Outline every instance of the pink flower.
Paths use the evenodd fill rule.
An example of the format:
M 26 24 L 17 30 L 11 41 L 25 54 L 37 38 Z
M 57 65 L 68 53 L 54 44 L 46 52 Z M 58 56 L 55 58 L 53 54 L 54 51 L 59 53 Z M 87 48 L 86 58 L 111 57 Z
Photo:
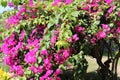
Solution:
M 8 18 L 8 23 L 12 25 L 17 25 L 19 22 L 18 16 L 14 15 L 15 16 L 10 16 L 12 17 Z
M 41 55 L 43 55 L 47 56 L 48 54 L 47 50 L 41 50 Z
M 35 40 L 31 39 L 28 39 L 28 43 L 26 47 L 30 50 L 38 51 L 38 50 L 40 47 L 39 43 L 39 39 L 33 39 Z
M 109 14 L 112 13 L 112 12 L 114 8 L 114 6 L 111 6 L 109 10 L 107 11 Z
M 116 38 L 118 38 L 118 35 L 115 33 L 113 33 L 113 37 Z
M 90 41 L 92 44 L 95 44 L 96 40 L 97 39 L 93 37 Z
M 72 42 L 72 38 L 70 36 L 67 40 L 70 42 Z
M 23 67 L 19 65 L 17 66 L 13 66 L 13 70 L 15 71 L 18 76 L 23 76 L 24 72 L 23 68 L 21 68 Z
M 54 31 L 53 32 L 54 35 L 59 35 L 60 31 L 61 30 L 56 30 Z
M 9 2 L 8 5 L 10 7 L 14 7 L 14 3 L 13 2 Z
M 64 50 L 63 55 L 65 59 L 69 57 L 70 54 L 69 54 L 68 50 Z
M 109 8 L 105 16 L 108 18 L 109 18 L 109 16 L 112 12 L 114 8 L 114 6 L 111 6 L 110 9 Z
M 3 33 L 1 32 L 0 32 L 1 35 Z
M 45 76 L 41 76 L 39 80 L 45 80 Z
M 20 36 L 19 35 L 19 40 L 22 41 L 24 39 L 25 35 L 25 30 L 22 30 Z
M 31 34 L 30 35 L 30 39 L 34 39 L 36 36 L 35 35 L 37 31 L 37 29 L 33 29 Z
M 35 66 L 32 66 L 28 68 L 35 73 L 38 73 L 38 71 L 36 67 Z
M 54 72 L 54 76 L 58 76 L 58 75 L 62 74 L 62 70 L 59 69 L 59 68 Z
M 44 64 L 49 64 L 51 59 L 50 58 L 46 58 L 45 60 L 44 58 Z
M 114 6 L 111 6 L 109 10 L 107 12 L 105 16 L 108 18 L 109 18 L 109 16 L 112 12 L 114 8 Z
M 22 42 L 18 42 L 18 43 L 15 48 L 16 51 L 20 49 L 24 49 L 23 44 Z
M 78 34 L 82 34 L 85 29 L 86 28 L 84 28 L 80 26 L 76 26 L 75 28 L 75 32 L 80 33 Z
M 17 13 L 17 17 L 19 14 L 19 16 L 24 12 L 26 12 L 26 9 L 23 4 L 20 8 L 19 12 Z
M 106 37 L 106 33 L 103 31 L 99 31 L 96 36 L 98 40 L 102 39 Z
M 119 28 L 118 26 L 117 31 L 120 35 L 120 27 Z
M 64 50 L 59 50 L 54 56 L 57 63 L 58 64 L 63 64 L 65 62 L 66 58 L 64 58 L 68 56 L 68 53 L 66 54 L 65 55 L 66 51 L 63 56 L 63 54 Z
M 53 4 L 51 5 L 55 6 L 58 6 L 61 1 L 62 0 L 54 0 Z
M 4 43 L 1 48 L 1 49 L 4 53 L 5 54 L 10 54 L 8 55 L 15 54 L 16 53 L 15 49 L 17 49 L 15 47 L 17 43 L 17 40 L 15 38 L 16 34 L 14 33 L 12 33 L 9 37 L 5 38 Z
M 74 36 L 73 34 L 73 39 L 74 41 L 78 41 L 79 39 L 79 38 L 76 33 Z
M 99 4 L 98 6 L 98 3 L 93 3 L 95 4 L 90 4 L 91 8 L 92 8 L 93 8 L 93 9 L 92 9 L 91 9 L 91 13 L 93 13 L 97 12 L 97 9 L 95 9 L 94 8 L 94 7 L 98 8 Z
M 60 24 L 56 24 L 56 27 L 60 27 L 61 25 Z
M 90 7 L 89 6 L 85 6 L 81 8 L 84 10 L 90 12 Z
M 102 24 L 102 28 L 106 31 L 110 31 L 110 29 L 108 25 L 109 24 Z
M 57 76 L 56 75 L 55 80 L 61 80 L 61 78 Z
M 38 68 L 38 72 L 41 73 L 43 72 L 43 66 L 39 66 Z
M 72 2 L 72 0 L 66 0 L 65 4 L 66 3 L 67 4 L 71 4 Z
M 42 37 L 44 33 L 44 30 L 46 27 L 47 26 L 39 25 L 37 27 L 37 31 Z
M 120 20 L 117 20 L 116 22 L 118 27 L 120 27 Z
M 27 64 L 36 63 L 36 52 L 33 50 L 32 50 L 25 55 L 25 60 Z
M 65 58 L 61 56 L 61 55 L 57 53 L 56 55 L 55 53 L 55 60 L 56 60 L 58 64 L 63 64 L 65 62 Z
M 2 53 L 1 46 L 0 48 L 0 53 Z
M 105 16 L 107 17 L 105 18 L 109 18 L 109 14 L 107 12 Z
M 34 78 L 29 79 L 32 80 L 34 80 Z
M 120 18 L 120 12 L 119 10 L 118 15 Z
M 47 77 L 46 80 L 53 80 L 53 78 L 51 77 Z
M 61 0 L 54 0 L 54 2 L 59 3 L 57 2 L 61 2 Z
M 60 0 L 54 0 L 53 4 L 51 5 L 56 6 L 60 5 L 58 4 L 60 3 L 71 4 L 72 2 L 72 0 L 64 0 L 66 1 Z
M 56 40 L 57 40 L 57 36 L 55 35 L 53 35 L 51 39 L 51 44 L 55 44 Z
M 46 70 L 47 70 L 51 69 L 52 65 L 52 63 L 47 63 L 49 64 L 44 64 Z
M 71 65 L 69 64 L 65 67 L 67 67 L 67 69 L 71 69 Z
M 101 0 L 92 0 L 92 4 L 93 2 L 94 4 L 99 2 Z
M 110 4 L 114 1 L 112 0 L 105 0 L 105 2 L 108 4 Z
M 4 62 L 6 65 L 13 66 L 15 63 L 14 58 L 11 56 L 5 56 L 4 58 Z
M 47 70 L 51 69 L 52 65 L 51 62 L 52 56 L 48 56 L 46 59 L 45 58 L 43 62 L 44 62 L 45 69 Z
M 33 0 L 29 0 L 29 5 L 32 6 L 33 4 Z
M 10 47 L 8 47 L 9 43 L 8 45 L 5 41 L 4 43 L 1 47 L 1 51 L 5 54 L 11 54 L 10 51 L 12 49 L 11 45 Z
M 48 70 L 45 75 L 46 77 L 50 76 L 53 72 L 53 70 Z

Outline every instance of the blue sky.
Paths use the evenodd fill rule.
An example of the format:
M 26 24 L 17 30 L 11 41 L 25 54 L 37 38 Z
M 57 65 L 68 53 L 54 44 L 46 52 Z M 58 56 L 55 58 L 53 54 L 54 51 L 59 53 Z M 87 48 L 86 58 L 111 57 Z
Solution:
M 4 8 L 5 7 L 0 6 L 0 13 L 4 13 L 3 12 L 8 10 L 12 10 L 12 8 L 8 7 L 8 6 Z

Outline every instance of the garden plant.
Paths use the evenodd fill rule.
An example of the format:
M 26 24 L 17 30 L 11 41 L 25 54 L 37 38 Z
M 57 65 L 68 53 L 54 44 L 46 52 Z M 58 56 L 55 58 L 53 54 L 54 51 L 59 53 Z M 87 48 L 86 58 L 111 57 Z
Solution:
M 4 7 L 8 6 L 14 8 L 8 18 L 4 22 L 6 29 L 5 31 L 1 31 L 0 38 L 3 42 L 1 48 L 1 52 L 4 53 L 4 63 L 10 67 L 11 78 L 17 78 L 21 80 L 84 80 L 85 75 L 88 65 L 87 60 L 86 62 L 85 56 L 91 56 L 96 59 L 96 62 L 99 66 L 98 73 L 101 77 L 102 80 L 117 80 L 117 66 L 120 55 L 120 42 L 119 38 L 120 30 L 120 0 L 53 0 L 55 1 L 47 0 L 8 0 L 10 1 L 5 0 L 1 0 L 1 5 Z M 104 63 L 102 60 L 104 54 L 107 54 L 107 59 Z

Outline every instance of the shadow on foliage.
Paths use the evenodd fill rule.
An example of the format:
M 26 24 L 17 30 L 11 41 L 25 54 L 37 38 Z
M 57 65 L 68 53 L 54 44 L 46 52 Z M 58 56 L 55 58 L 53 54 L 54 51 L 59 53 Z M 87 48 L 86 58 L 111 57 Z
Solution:
M 88 74 L 87 72 L 83 79 L 80 80 L 102 80 L 102 77 L 101 79 L 100 74 L 99 76 L 97 72 L 89 72 Z M 117 80 L 120 80 L 120 77 L 118 77 Z M 105 79 L 108 80 L 110 79 Z
M 86 76 L 85 74 L 84 80 L 102 80 L 100 76 L 95 72 L 88 72 L 90 73 L 86 73 Z

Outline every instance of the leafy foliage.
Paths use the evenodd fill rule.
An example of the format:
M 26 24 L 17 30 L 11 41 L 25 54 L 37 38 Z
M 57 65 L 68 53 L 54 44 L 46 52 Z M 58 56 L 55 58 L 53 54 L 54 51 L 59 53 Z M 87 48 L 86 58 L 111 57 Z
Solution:
M 120 24 L 120 13 L 119 9 L 120 3 L 116 1 L 108 0 L 93 0 L 89 1 L 75 0 L 74 1 L 70 0 L 60 1 L 62 0 L 46 1 L 40 2 L 40 1 L 26 0 L 22 3 L 18 0 L 12 0 L 13 5 L 8 4 L 15 7 L 20 4 L 20 8 L 13 12 L 15 13 L 5 21 L 5 25 L 8 30 L 7 30 L 1 34 L 6 37 L 3 44 L 1 48 L 5 55 L 5 62 L 10 68 L 11 73 L 14 73 L 14 76 L 20 76 L 22 80 L 28 79 L 43 80 L 64 80 L 67 76 L 67 80 L 71 79 L 76 80 L 83 79 L 84 75 L 87 69 L 87 62 L 85 59 L 85 55 L 90 55 L 96 58 L 97 62 L 100 67 L 99 71 L 101 76 L 103 76 L 103 80 L 108 79 L 114 78 L 114 73 L 116 76 L 116 71 L 114 72 L 116 65 L 112 67 L 112 70 L 109 69 L 109 65 L 113 60 L 113 65 L 116 64 L 119 57 L 119 49 L 117 49 L 118 52 L 115 57 L 111 56 L 116 52 L 112 52 L 111 43 L 112 42 L 120 48 L 119 44 Z M 108 52 L 108 60 L 102 64 L 102 57 L 104 52 Z M 6 0 L 2 0 L 1 4 L 5 7 L 7 3 Z M 68 78 L 68 74 L 72 76 Z M 106 72 L 106 75 L 102 74 Z

